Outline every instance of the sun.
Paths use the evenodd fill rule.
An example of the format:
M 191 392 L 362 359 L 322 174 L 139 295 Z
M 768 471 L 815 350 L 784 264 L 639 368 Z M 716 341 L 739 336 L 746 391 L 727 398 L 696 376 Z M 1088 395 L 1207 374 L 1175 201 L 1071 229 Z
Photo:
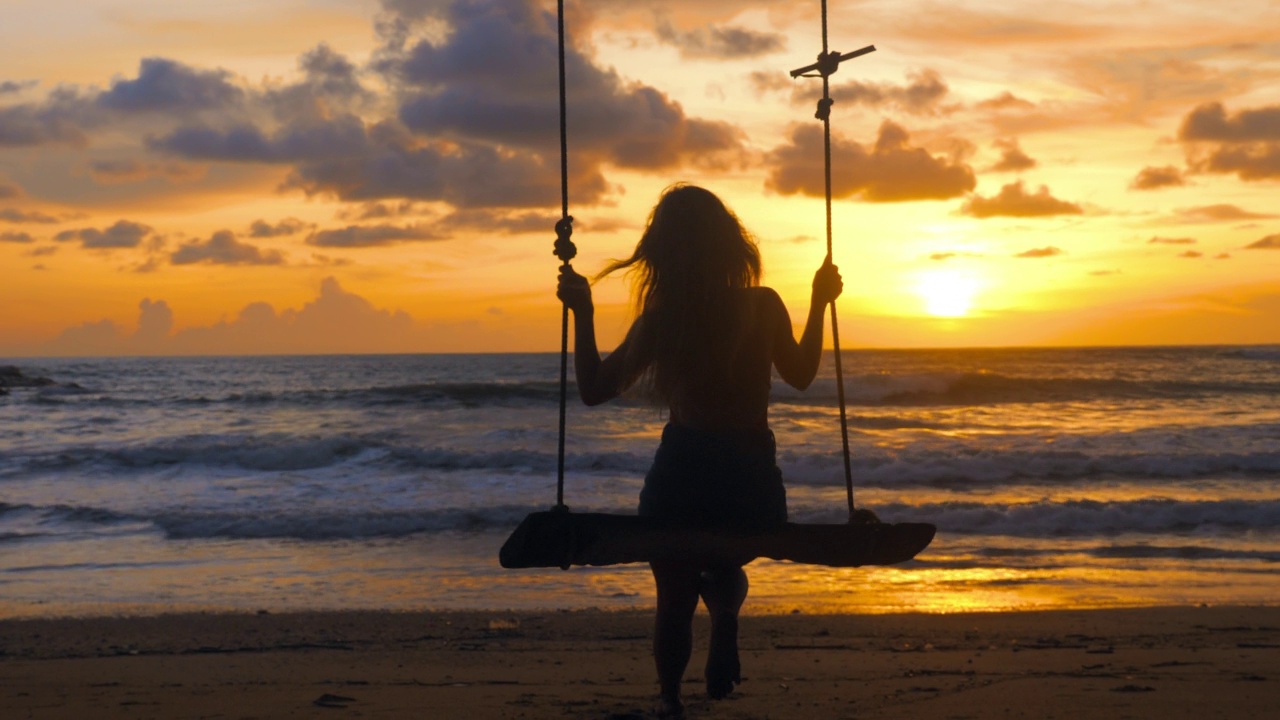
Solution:
M 925 272 L 919 277 L 916 287 L 916 291 L 923 301 L 925 312 L 933 317 L 954 318 L 967 316 L 970 312 L 979 284 L 974 278 L 953 270 L 936 270 Z

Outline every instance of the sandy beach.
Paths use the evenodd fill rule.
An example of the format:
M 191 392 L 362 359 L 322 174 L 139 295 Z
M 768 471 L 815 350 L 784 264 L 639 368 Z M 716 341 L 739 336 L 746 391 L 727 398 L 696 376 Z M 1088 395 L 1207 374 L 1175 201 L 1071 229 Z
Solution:
M 648 613 L 584 611 L 534 614 L 337 612 L 293 614 L 209 614 L 0 622 L 0 698 L 7 718 L 274 718 L 298 717 L 431 718 L 646 718 L 657 691 L 649 652 Z M 729 699 L 711 702 L 702 696 L 700 663 L 705 659 L 706 622 L 700 615 L 685 693 L 691 718 L 1264 718 L 1280 706 L 1280 608 L 1199 607 L 937 615 L 772 615 L 743 618 L 743 683 Z

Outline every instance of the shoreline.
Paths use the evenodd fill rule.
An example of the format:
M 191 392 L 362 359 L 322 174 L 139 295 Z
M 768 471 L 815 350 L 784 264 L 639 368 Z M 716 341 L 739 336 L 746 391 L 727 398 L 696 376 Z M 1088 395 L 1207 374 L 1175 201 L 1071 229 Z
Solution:
M 17 717 L 313 717 L 343 707 L 364 717 L 573 718 L 647 718 L 657 692 L 649 646 L 652 617 L 648 610 L 576 610 L 541 612 L 450 611 L 446 612 L 346 611 L 263 613 L 210 613 L 0 621 L 0 702 Z M 870 717 L 874 718 L 1091 717 L 1231 718 L 1268 717 L 1280 701 L 1280 606 L 1184 606 L 939 614 L 744 614 L 740 644 L 744 682 L 726 701 L 706 701 L 700 681 L 708 630 L 704 611 L 695 620 L 694 654 L 685 680 L 689 718 Z

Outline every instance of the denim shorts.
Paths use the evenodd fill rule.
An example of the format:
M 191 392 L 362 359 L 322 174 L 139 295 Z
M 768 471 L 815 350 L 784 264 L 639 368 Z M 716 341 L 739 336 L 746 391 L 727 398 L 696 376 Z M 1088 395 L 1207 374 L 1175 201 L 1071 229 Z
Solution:
M 779 526 L 787 521 L 786 496 L 781 473 L 776 463 L 776 445 L 771 431 L 704 431 L 669 423 L 665 428 L 651 468 L 646 476 L 639 503 L 638 514 L 703 527 L 760 530 Z

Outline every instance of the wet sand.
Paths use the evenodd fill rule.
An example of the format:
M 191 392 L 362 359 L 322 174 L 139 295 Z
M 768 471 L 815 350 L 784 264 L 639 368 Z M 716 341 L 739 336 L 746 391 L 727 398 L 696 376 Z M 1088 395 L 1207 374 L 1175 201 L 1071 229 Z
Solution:
M 572 718 L 648 718 L 657 691 L 649 648 L 650 620 L 648 613 L 585 611 L 530 614 L 349 612 L 239 615 L 198 615 L 0 622 L 0 704 L 5 718 Z M 695 650 L 685 686 L 689 718 L 763 718 L 1271 718 L 1280 704 L 1280 608 L 1211 607 L 930 615 L 794 615 L 744 617 L 741 643 L 744 683 L 726 700 L 710 701 L 702 695 L 701 664 L 706 658 L 706 615 L 695 624 Z

